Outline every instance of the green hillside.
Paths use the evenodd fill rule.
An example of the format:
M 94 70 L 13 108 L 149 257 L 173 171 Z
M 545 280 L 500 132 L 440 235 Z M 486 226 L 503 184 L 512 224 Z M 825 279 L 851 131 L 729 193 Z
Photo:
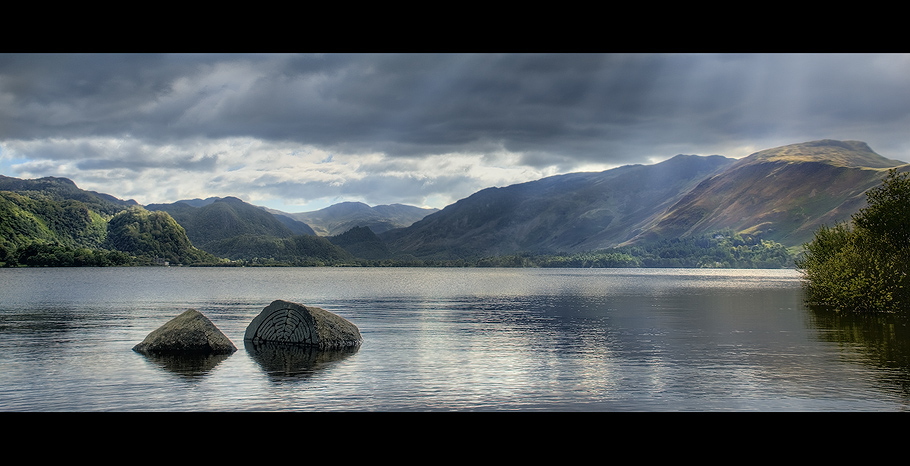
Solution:
M 208 243 L 207 250 L 218 256 L 227 258 L 245 265 L 276 265 L 311 266 L 350 264 L 355 262 L 355 257 L 342 248 L 331 243 L 328 239 L 312 235 L 295 235 L 283 238 L 260 235 L 240 235 Z
M 92 266 L 137 265 L 168 262 L 178 264 L 218 263 L 218 259 L 192 247 L 182 228 L 166 213 L 150 213 L 133 202 L 120 200 L 108 195 L 82 190 L 68 179 L 51 177 L 32 180 L 23 180 L 0 175 L 0 266 Z
M 306 225 L 293 219 L 277 215 L 233 197 L 225 197 L 195 206 L 182 202 L 148 205 L 149 209 L 169 213 L 186 231 L 188 237 L 198 248 L 216 256 L 247 264 L 258 265 L 323 265 L 349 262 L 355 259 L 348 252 L 325 239 L 311 234 L 297 234 L 301 231 L 313 231 Z
M 81 190 L 69 179 L 50 177 L 27 181 L 0 175 L 0 265 L 133 265 L 154 263 L 244 265 L 455 265 L 564 266 L 568 264 L 666 266 L 769 266 L 790 262 L 785 251 L 800 248 L 821 226 L 841 223 L 865 206 L 865 191 L 879 184 L 891 166 L 908 172 L 910 165 L 878 155 L 862 141 L 819 140 L 767 149 L 737 160 L 719 156 L 679 155 L 654 165 L 631 165 L 595 173 L 571 173 L 508 186 L 483 189 L 427 216 L 428 210 L 400 205 L 370 207 L 359 202 L 344 202 L 306 215 L 322 234 L 334 230 L 333 235 L 315 236 L 299 215 L 272 212 L 231 197 L 142 206 L 104 194 Z M 412 222 L 408 227 L 387 228 Z
M 134 207 L 116 214 L 108 223 L 108 235 L 103 246 L 107 249 L 125 252 L 137 257 L 141 263 L 150 263 L 166 261 L 170 264 L 184 264 L 215 263 L 219 260 L 213 255 L 195 248 L 191 243 L 182 227 L 167 212 L 151 212 L 140 207 Z
M 385 243 L 367 226 L 355 227 L 340 235 L 332 236 L 327 238 L 331 243 L 344 249 L 359 259 L 376 260 L 391 259 L 393 255 Z

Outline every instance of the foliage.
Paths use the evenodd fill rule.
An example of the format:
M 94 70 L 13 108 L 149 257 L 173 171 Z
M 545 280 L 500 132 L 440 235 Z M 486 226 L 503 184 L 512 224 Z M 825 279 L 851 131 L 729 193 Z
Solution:
M 360 260 L 359 264 L 374 266 L 440 266 L 463 267 L 531 267 L 576 268 L 665 267 L 708 268 L 780 268 L 793 266 L 793 256 L 783 245 L 754 236 L 736 233 L 726 230 L 702 236 L 669 240 L 588 252 L 548 254 L 521 253 L 475 258 L 445 259 L 419 259 L 412 256 L 370 261 Z
M 168 213 L 158 211 L 150 212 L 140 207 L 134 207 L 115 215 L 108 223 L 108 232 L 105 247 L 135 255 L 145 262 L 151 263 L 155 260 L 163 260 L 175 264 L 190 264 L 210 262 L 218 262 L 215 257 L 192 246 L 183 229 Z
M 881 185 L 866 192 L 868 205 L 852 216 L 852 226 L 842 223 L 830 228 L 824 226 L 817 231 L 812 241 L 806 244 L 804 254 L 795 262 L 806 278 L 810 301 L 843 310 L 892 312 L 904 309 L 910 304 L 910 201 L 910 174 L 891 169 Z
M 241 235 L 207 243 L 206 249 L 214 255 L 236 261 L 243 265 L 283 265 L 304 266 L 337 265 L 354 263 L 355 259 L 351 254 L 322 237 L 310 235 L 297 235 L 283 238 L 261 235 Z
M 134 265 L 135 259 L 127 253 L 116 251 L 111 251 L 83 248 L 72 248 L 56 243 L 49 243 L 35 242 L 11 251 L 0 250 L 0 262 L 7 266 L 56 267 L 98 267 Z
M 187 235 L 194 245 L 204 250 L 212 252 L 211 244 L 220 241 L 243 235 L 256 236 L 267 236 L 283 238 L 292 236 L 293 232 L 273 215 L 260 208 L 253 206 L 233 197 L 227 197 L 198 208 L 182 202 L 166 205 L 156 205 L 148 210 L 166 212 L 178 222 L 185 230 Z
M 625 247 L 583 253 L 548 255 L 537 258 L 536 265 L 542 267 L 676 267 L 699 268 L 780 268 L 790 266 L 792 257 L 785 247 L 778 243 L 747 235 L 743 235 L 727 230 L 706 235 L 666 240 Z
M 24 208 L 23 204 L 29 204 L 29 199 L 16 193 L 0 191 L 0 248 L 6 251 L 14 250 L 33 241 L 51 241 L 56 239 L 56 235 L 51 231 L 41 217 L 30 209 Z
M 331 243 L 342 248 L 358 258 L 372 260 L 389 258 L 392 254 L 386 245 L 369 227 L 363 226 L 358 227 L 354 227 L 339 235 L 333 236 L 327 238 Z
M 60 198 L 51 192 L 31 190 L 22 192 L 0 191 L 0 266 L 107 266 L 130 265 L 134 260 L 129 254 L 101 249 L 107 230 L 107 220 L 81 200 Z
M 0 266 L 83 266 L 146 265 L 167 262 L 178 264 L 217 264 L 223 261 L 191 245 L 183 229 L 167 213 L 150 213 L 131 201 L 121 201 L 107 195 L 81 190 L 68 179 L 48 177 L 36 180 L 21 180 L 0 175 Z

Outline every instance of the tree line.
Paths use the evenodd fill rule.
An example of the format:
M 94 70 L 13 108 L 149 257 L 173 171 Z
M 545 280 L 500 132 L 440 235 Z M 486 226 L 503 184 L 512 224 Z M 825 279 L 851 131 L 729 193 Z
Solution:
M 698 268 L 785 268 L 794 266 L 794 255 L 784 245 L 747 234 L 736 233 L 731 230 L 723 230 L 711 234 L 694 237 L 667 239 L 633 246 L 619 247 L 587 252 L 565 253 L 533 253 L 527 252 L 484 257 L 452 259 L 422 259 L 411 256 L 401 256 L 391 259 L 359 261 L 359 265 L 380 266 L 492 267 L 611 268 L 631 267 Z

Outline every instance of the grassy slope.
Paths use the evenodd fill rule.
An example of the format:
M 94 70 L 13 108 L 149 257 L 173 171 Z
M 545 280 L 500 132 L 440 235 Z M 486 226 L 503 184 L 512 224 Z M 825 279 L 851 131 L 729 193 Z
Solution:
M 507 254 L 523 251 L 535 253 L 590 250 L 611 247 L 627 239 L 701 180 L 734 161 L 721 157 L 678 156 L 656 165 L 632 165 L 597 173 L 577 173 L 556 176 L 500 188 L 487 188 L 459 201 L 407 228 L 380 235 L 395 253 L 405 253 L 424 258 L 440 259 Z
M 791 246 L 798 246 L 809 240 L 818 226 L 846 220 L 865 203 L 864 191 L 878 184 L 889 168 L 904 163 L 887 159 L 871 151 L 865 143 L 853 141 L 836 141 L 824 140 L 761 151 L 742 159 L 726 171 L 703 182 L 675 205 L 649 232 L 637 240 L 691 236 L 727 228 L 743 233 L 754 234 Z

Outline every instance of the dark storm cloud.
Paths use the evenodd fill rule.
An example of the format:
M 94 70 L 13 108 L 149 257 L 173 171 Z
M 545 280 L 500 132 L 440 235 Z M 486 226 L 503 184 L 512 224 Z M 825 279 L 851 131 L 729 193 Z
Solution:
M 761 149 L 825 138 L 862 140 L 887 158 L 910 160 L 910 143 L 905 132 L 910 122 L 910 58 L 906 55 L 842 54 L 109 54 L 0 54 L 0 168 L 12 175 L 81 177 L 88 180 L 108 180 L 126 195 L 208 197 L 245 193 L 302 200 L 351 196 L 382 203 L 431 198 L 454 201 L 485 187 L 529 180 L 551 174 L 663 160 L 679 153 L 740 157 Z
M 531 55 L 518 54 L 292 55 L 139 55 L 5 55 L 0 58 L 0 94 L 2 98 L 0 137 L 5 139 L 129 135 L 151 141 L 198 137 L 217 138 L 241 136 L 288 141 L 353 152 L 384 152 L 391 156 L 419 156 L 433 153 L 504 150 L 539 154 L 528 158 L 529 163 L 546 163 L 543 154 L 587 161 L 629 161 L 664 145 L 703 145 L 722 140 L 804 135 L 862 129 L 871 135 L 875 124 L 891 129 L 908 119 L 910 88 L 906 83 L 907 60 L 902 56 L 842 55 L 645 55 L 579 54 Z

